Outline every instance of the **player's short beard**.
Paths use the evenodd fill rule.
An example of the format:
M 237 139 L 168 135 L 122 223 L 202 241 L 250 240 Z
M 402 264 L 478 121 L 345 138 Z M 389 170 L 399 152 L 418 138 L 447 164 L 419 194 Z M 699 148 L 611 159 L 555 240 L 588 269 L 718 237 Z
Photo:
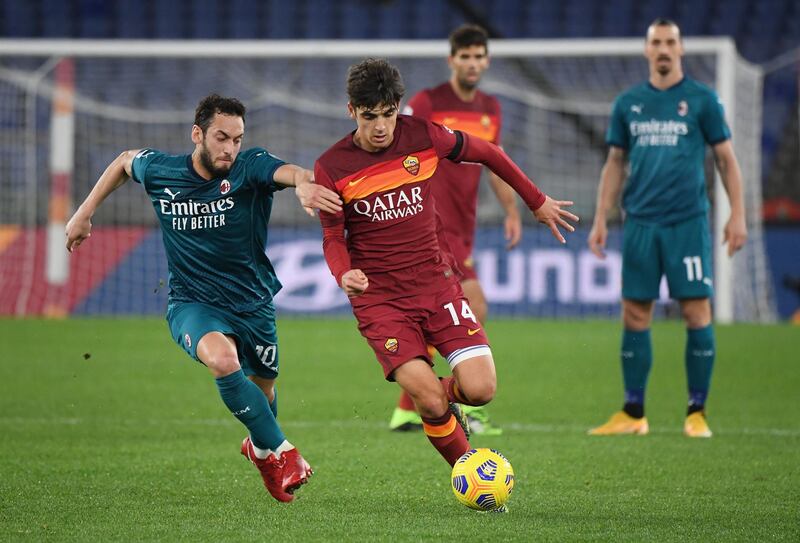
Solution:
M 205 142 L 204 140 L 199 155 L 199 159 L 202 166 L 211 174 L 213 178 L 222 177 L 228 174 L 231 168 L 227 167 L 219 168 L 214 166 L 213 160 L 210 152 L 206 146 Z
M 669 64 L 657 64 L 657 67 L 656 71 L 662 76 L 666 76 L 671 72 L 672 68 L 672 64 L 671 59 L 664 59 L 670 61 Z M 663 59 L 659 58 L 656 62 L 660 62 Z
M 458 81 L 461 88 L 468 91 L 471 91 L 477 88 L 480 78 L 476 79 L 474 82 L 469 80 L 465 78 L 460 78 Z

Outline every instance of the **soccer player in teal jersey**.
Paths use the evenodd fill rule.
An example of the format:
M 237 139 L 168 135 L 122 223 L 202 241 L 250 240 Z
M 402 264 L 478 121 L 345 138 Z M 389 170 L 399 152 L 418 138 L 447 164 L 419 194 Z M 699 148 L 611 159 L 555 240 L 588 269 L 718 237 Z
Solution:
M 314 183 L 311 171 L 283 162 L 260 147 L 240 151 L 244 135 L 245 108 L 237 99 L 211 95 L 199 102 L 191 135 L 195 148 L 191 154 L 171 156 L 153 149 L 123 151 L 109 166 L 66 226 L 67 249 L 71 252 L 91 235 L 91 219 L 98 206 L 130 177 L 143 186 L 152 202 L 161 227 L 170 273 L 167 318 L 173 339 L 191 356 L 210 369 L 223 401 L 232 414 L 247 427 L 250 435 L 243 440 L 241 451 L 258 469 L 269 492 L 279 501 L 292 502 L 294 491 L 306 482 L 313 471 L 293 445 L 287 441 L 276 420 L 277 400 L 274 384 L 278 374 L 279 361 L 273 298 L 281 286 L 264 251 L 274 191 L 293 185 L 300 202 L 312 216 L 315 208 L 333 212 L 341 209 L 338 195 Z
M 588 240 L 589 248 L 602 259 L 607 236 L 606 213 L 614 206 L 623 183 L 626 159 L 630 164 L 630 172 L 622 196 L 625 219 L 623 227 L 622 306 L 624 328 L 621 351 L 625 398 L 623 409 L 615 414 L 604 424 L 589 431 L 592 435 L 646 434 L 649 428 L 644 413 L 645 389 L 652 362 L 650 331 L 654 302 L 658 297 L 661 277 L 666 275 L 671 297 L 678 300 L 687 329 L 685 358 L 688 386 L 688 409 L 683 431 L 689 437 L 708 437 L 712 435 L 705 418 L 705 406 L 715 358 L 715 346 L 710 299 L 712 292 L 712 245 L 707 218 L 709 206 L 705 185 L 704 164 L 705 146 L 710 145 L 730 202 L 731 214 L 723 232 L 730 257 L 746 243 L 747 234 L 743 202 L 741 173 L 735 156 L 719 99 L 713 90 L 684 76 L 681 64 L 683 48 L 679 27 L 673 21 L 658 19 L 648 27 L 645 52 L 649 67 L 649 80 L 622 93 L 614 102 L 607 138 L 610 149 L 601 176 L 594 222 Z

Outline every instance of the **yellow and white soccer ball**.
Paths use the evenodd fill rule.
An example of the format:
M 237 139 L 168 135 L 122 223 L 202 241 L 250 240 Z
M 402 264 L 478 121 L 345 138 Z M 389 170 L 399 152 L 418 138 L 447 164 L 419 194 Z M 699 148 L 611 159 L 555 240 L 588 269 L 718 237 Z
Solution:
M 472 509 L 487 511 L 494 510 L 506 504 L 514 487 L 514 473 L 511 464 L 502 454 L 495 450 L 486 448 L 471 449 L 460 457 L 453 467 L 451 479 L 453 492 L 460 503 Z

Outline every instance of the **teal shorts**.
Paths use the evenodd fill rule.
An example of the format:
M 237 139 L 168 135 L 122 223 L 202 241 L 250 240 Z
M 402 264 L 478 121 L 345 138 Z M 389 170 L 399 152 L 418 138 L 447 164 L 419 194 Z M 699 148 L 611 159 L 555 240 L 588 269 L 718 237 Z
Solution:
M 659 288 L 662 276 L 666 276 L 670 297 L 674 299 L 710 298 L 713 294 L 712 247 L 711 237 L 707 218 L 705 214 L 678 223 L 667 225 L 655 225 L 638 223 L 630 218 L 626 220 L 623 227 L 622 276 L 622 295 L 624 299 L 645 301 L 659 299 Z
M 211 332 L 218 332 L 234 338 L 241 367 L 247 376 L 255 375 L 269 379 L 275 379 L 279 371 L 279 361 L 274 307 L 270 304 L 250 313 L 235 313 L 202 303 L 173 302 L 168 305 L 166 317 L 174 341 L 196 360 L 200 361 L 197 355 L 197 344 L 203 336 Z

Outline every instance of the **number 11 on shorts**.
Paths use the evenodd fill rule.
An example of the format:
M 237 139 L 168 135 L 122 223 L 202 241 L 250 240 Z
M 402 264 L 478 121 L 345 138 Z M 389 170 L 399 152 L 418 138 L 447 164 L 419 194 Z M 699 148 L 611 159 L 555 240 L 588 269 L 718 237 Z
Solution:
M 688 256 L 683 258 L 683 262 L 686 267 L 687 277 L 688 281 L 699 281 L 703 279 L 702 263 L 700 256 Z
M 468 319 L 477 324 L 477 321 L 473 313 L 465 300 L 461 300 L 461 315 L 464 319 Z M 444 305 L 443 307 L 448 310 L 453 321 L 453 325 L 457 326 L 461 324 L 457 313 L 453 303 L 451 302 Z

